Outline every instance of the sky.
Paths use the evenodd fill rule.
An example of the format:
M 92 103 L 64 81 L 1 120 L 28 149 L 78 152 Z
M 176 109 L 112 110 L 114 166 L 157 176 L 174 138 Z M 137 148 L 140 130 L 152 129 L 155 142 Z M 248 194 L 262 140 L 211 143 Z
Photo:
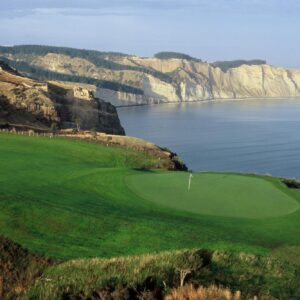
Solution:
M 142 56 L 151 56 L 160 51 L 173 51 L 185 53 L 210 62 L 220 60 L 245 59 L 265 59 L 271 64 L 285 67 L 300 68 L 300 0 L 0 0 L 0 45 L 33 44 L 64 46 L 105 51 L 113 51 Z

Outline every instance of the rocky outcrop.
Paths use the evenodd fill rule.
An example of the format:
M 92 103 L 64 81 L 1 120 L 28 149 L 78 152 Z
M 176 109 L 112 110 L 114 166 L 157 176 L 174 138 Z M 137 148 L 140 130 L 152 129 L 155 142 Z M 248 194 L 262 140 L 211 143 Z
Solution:
M 120 123 L 116 109 L 112 104 L 103 101 L 94 97 L 92 92 L 84 88 L 70 84 L 64 84 L 57 82 L 40 82 L 21 76 L 17 73 L 10 71 L 8 66 L 0 68 L 0 125 L 5 126 L 11 125 L 12 126 L 33 127 L 46 130 L 55 124 L 55 127 L 68 128 L 93 129 L 102 132 L 121 135 L 125 133 Z
M 29 55 L 7 54 L 7 58 L 16 61 L 22 61 L 38 68 L 58 73 L 116 82 L 142 90 L 144 94 L 138 94 L 99 88 L 94 88 L 97 96 L 118 105 L 131 105 L 170 102 L 182 102 L 217 99 L 258 98 L 281 97 L 285 98 L 300 97 L 300 70 L 281 68 L 265 64 L 240 65 L 224 70 L 211 64 L 197 60 L 192 60 L 172 58 L 168 59 L 152 58 L 143 58 L 135 56 L 108 56 L 105 61 L 111 62 L 104 66 L 95 60 L 91 60 L 87 57 L 79 57 L 56 53 L 48 53 L 44 55 Z

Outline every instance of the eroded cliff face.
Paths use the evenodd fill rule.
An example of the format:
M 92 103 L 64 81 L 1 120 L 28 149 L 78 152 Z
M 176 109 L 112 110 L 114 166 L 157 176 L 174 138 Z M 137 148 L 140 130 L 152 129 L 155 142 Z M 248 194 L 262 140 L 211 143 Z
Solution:
M 115 107 L 111 104 L 95 98 L 87 91 L 78 89 L 79 87 L 75 85 L 56 82 L 40 82 L 21 76 L 17 73 L 11 71 L 8 67 L 4 68 L 0 68 L 0 126 L 17 126 L 47 130 L 54 124 L 61 128 L 70 128 L 79 127 L 82 129 L 93 129 L 103 132 L 113 134 L 124 134 L 124 130 L 121 125 Z M 79 90 L 83 95 L 79 95 Z
M 169 102 L 194 101 L 214 99 L 288 97 L 300 97 L 300 71 L 276 67 L 269 65 L 243 65 L 239 67 L 230 69 L 226 72 L 208 63 L 190 60 L 176 59 L 143 58 L 134 56 L 113 57 L 109 58 L 112 62 L 120 65 L 141 68 L 135 70 L 129 69 L 119 70 L 100 67 L 88 60 L 59 54 L 49 53 L 47 55 L 28 58 L 24 57 L 10 56 L 10 59 L 22 59 L 34 66 L 56 72 L 118 82 L 142 89 L 145 93 L 141 95 L 108 90 L 97 89 L 97 95 L 107 101 L 116 104 L 130 105 Z M 153 70 L 167 76 L 168 80 L 155 75 Z
M 151 68 L 169 75 L 172 79 L 172 83 L 168 83 L 170 89 L 160 88 L 161 84 L 157 79 L 153 80 L 151 85 L 147 85 L 144 89 L 145 93 L 145 97 L 150 96 L 154 86 L 156 86 L 156 96 L 160 95 L 162 100 L 168 99 L 169 102 L 186 101 L 195 101 L 213 99 L 257 98 L 280 97 L 300 97 L 300 70 L 287 69 L 276 67 L 269 65 L 243 65 L 237 68 L 233 68 L 225 72 L 207 63 L 177 59 L 171 59 L 165 60 L 154 58 L 122 57 L 114 60 L 121 64 L 127 64 Z

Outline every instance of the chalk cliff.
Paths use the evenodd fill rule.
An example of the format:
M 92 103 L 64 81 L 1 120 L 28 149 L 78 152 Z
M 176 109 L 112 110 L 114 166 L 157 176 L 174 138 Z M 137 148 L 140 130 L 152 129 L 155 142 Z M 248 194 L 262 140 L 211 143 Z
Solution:
M 65 48 L 63 53 L 59 53 L 60 49 L 50 47 L 48 52 L 28 54 L 8 53 L 1 54 L 12 61 L 23 62 L 40 70 L 47 70 L 56 73 L 121 83 L 139 89 L 142 93 L 122 91 L 118 89 L 103 88 L 100 84 L 95 91 L 96 95 L 109 102 L 119 105 L 125 105 L 206 100 L 215 99 L 248 98 L 259 98 L 278 97 L 289 98 L 300 97 L 300 70 L 277 67 L 266 64 L 249 65 L 245 64 L 230 68 L 226 72 L 214 65 L 200 60 L 172 58 L 168 59 L 154 58 L 147 58 L 125 55 L 116 55 L 104 56 L 100 53 L 100 61 L 95 58 L 91 59 L 83 50 L 76 50 L 75 54 L 67 55 Z M 82 53 L 86 54 L 79 57 Z
M 270 65 L 251 66 L 245 65 L 224 72 L 220 69 L 205 63 L 184 62 L 183 66 L 174 69 L 171 74 L 173 81 L 172 83 L 166 83 L 150 75 L 142 81 L 143 85 L 144 95 L 139 95 L 102 89 L 98 89 L 98 94 L 103 99 L 118 105 L 148 104 L 168 102 L 181 102 L 220 99 L 257 98 L 270 98 L 274 97 L 279 98 L 296 98 L 300 97 L 300 71 L 296 70 L 274 67 Z M 177 66 L 180 62 L 175 60 L 167 62 L 159 62 L 162 64 L 161 69 L 164 70 L 164 64 L 168 64 L 170 70 L 173 65 Z M 157 60 L 153 66 L 158 66 Z

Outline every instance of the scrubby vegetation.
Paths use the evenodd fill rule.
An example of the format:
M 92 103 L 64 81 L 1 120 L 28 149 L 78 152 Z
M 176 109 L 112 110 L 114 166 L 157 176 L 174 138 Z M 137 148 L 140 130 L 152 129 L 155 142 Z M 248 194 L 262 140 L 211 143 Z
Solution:
M 189 269 L 189 273 L 185 278 L 185 283 L 193 285 L 194 287 L 215 285 L 230 288 L 224 291 L 220 288 L 205 289 L 206 293 L 225 294 L 240 296 L 242 292 L 247 299 L 256 295 L 260 298 L 269 299 L 273 297 L 279 299 L 296 299 L 300 290 L 300 284 L 299 269 L 291 265 L 284 264 L 270 257 L 257 256 L 249 254 L 238 253 L 234 254 L 224 251 L 194 250 L 183 250 L 157 254 L 107 259 L 94 258 L 70 261 L 48 268 L 43 277 L 38 280 L 34 286 L 27 291 L 25 299 L 41 299 L 46 300 L 57 299 L 160 299 L 169 294 L 166 299 L 185 299 L 174 297 L 180 292 L 171 290 L 181 285 L 181 275 L 183 270 Z M 179 291 L 184 294 L 188 289 L 191 293 L 191 288 L 183 288 Z M 195 292 L 199 294 L 204 290 L 200 289 Z
M 283 181 L 282 179 L 283 183 L 285 183 L 289 188 L 300 189 L 300 182 L 297 181 L 293 179 L 283 179 Z
M 0 299 L 15 299 L 16 296 L 21 293 L 27 288 L 34 283 L 35 279 L 41 276 L 46 267 L 54 263 L 53 261 L 47 258 L 37 255 L 30 253 L 19 245 L 4 237 L 0 235 Z
M 168 300 L 197 299 L 224 299 L 229 300 L 252 299 L 255 295 L 260 299 L 268 300 L 273 299 L 297 299 L 300 292 L 300 264 L 290 263 L 283 259 L 279 259 L 277 255 L 265 256 L 242 253 L 234 253 L 226 251 L 198 250 L 184 250 L 136 256 L 119 257 L 108 259 L 99 258 L 71 260 L 63 262 L 53 261 L 41 256 L 30 253 L 19 245 L 4 237 L 0 237 L 0 299 L 46 300 L 59 299 L 87 299 L 91 300 L 102 299 L 118 300 L 125 299 L 132 300 L 145 299 L 150 300 L 164 299 Z
M 213 66 L 218 67 L 224 72 L 226 72 L 230 69 L 232 68 L 236 68 L 242 65 L 262 65 L 268 63 L 264 60 L 255 59 L 253 60 L 242 60 L 224 61 L 217 61 L 212 64 Z
M 205 287 L 201 286 L 199 287 L 195 287 L 192 285 L 188 285 L 178 288 L 174 288 L 165 298 L 165 300 L 181 300 L 185 299 L 192 300 L 241 300 L 242 296 L 240 291 L 232 292 L 228 288 L 224 288 L 216 286 Z M 255 300 L 254 296 L 252 299 L 249 298 L 248 300 Z
M 154 55 L 155 58 L 164 59 L 182 59 L 196 61 L 201 62 L 201 60 L 197 58 L 195 58 L 189 55 L 181 53 L 175 52 L 159 52 Z
M 111 62 L 108 59 L 105 63 L 103 60 L 113 57 L 123 57 L 128 55 L 122 53 L 116 52 L 102 52 L 94 50 L 89 50 L 64 47 L 47 46 L 41 45 L 17 45 L 12 47 L 8 46 L 0 46 L 0 53 L 2 54 L 9 53 L 15 55 L 46 55 L 49 53 L 53 53 L 66 55 L 72 57 L 78 57 L 86 59 L 93 62 L 93 61 L 97 62 L 98 61 L 112 67 L 114 65 L 110 65 Z

